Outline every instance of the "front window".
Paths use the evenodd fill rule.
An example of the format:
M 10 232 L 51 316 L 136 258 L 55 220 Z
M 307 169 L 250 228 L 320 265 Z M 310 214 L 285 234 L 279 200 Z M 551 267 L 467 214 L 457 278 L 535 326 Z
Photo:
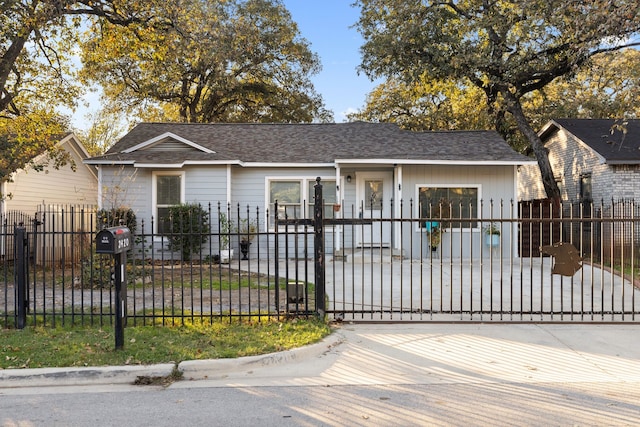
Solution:
M 169 207 L 175 205 L 181 204 L 183 200 L 182 187 L 182 174 L 172 174 L 170 175 L 156 175 L 156 184 L 155 188 L 156 200 L 156 215 L 157 233 L 162 235 L 170 233 L 169 211 Z
M 315 178 L 297 178 L 295 179 L 272 179 L 268 181 L 269 205 L 269 209 L 273 218 L 275 215 L 275 206 L 277 201 L 278 210 L 277 214 L 280 219 L 309 219 L 313 217 L 313 213 L 316 181 Z M 336 202 L 336 180 L 324 180 L 321 182 L 323 186 L 324 212 L 325 217 L 329 217 L 333 215 L 333 206 Z
M 477 221 L 446 221 L 445 219 L 451 218 L 455 219 L 478 218 L 479 192 L 479 187 L 446 187 L 422 185 L 418 187 L 419 214 L 420 218 L 424 218 L 437 219 L 443 229 L 449 227 L 456 229 L 462 228 L 469 229 L 477 227 Z M 426 226 L 421 223 L 421 227 Z

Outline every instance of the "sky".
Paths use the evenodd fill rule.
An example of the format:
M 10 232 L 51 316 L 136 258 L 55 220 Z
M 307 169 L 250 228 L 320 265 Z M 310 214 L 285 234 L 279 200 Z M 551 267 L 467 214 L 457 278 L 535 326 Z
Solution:
M 298 24 L 301 35 L 309 41 L 311 49 L 320 56 L 322 71 L 312 78 L 316 91 L 321 94 L 328 109 L 333 111 L 336 123 L 346 121 L 346 113 L 356 111 L 364 106 L 366 95 L 376 86 L 362 73 L 358 75 L 357 68 L 361 61 L 360 50 L 363 39 L 353 26 L 359 18 L 359 8 L 350 7 L 354 0 L 283 0 L 284 4 L 290 12 L 294 21 Z
M 309 42 L 311 50 L 320 56 L 322 70 L 311 78 L 317 93 L 321 95 L 325 103 L 325 107 L 333 112 L 335 122 L 345 122 L 347 113 L 356 111 L 364 106 L 367 94 L 373 89 L 376 83 L 370 81 L 363 73 L 358 74 L 357 68 L 361 61 L 359 49 L 363 42 L 362 38 L 353 26 L 359 18 L 359 9 L 350 6 L 353 0 L 283 0 L 283 4 L 290 11 L 292 18 L 298 25 L 301 36 Z M 99 110 L 99 93 L 91 92 L 83 98 L 85 105 L 80 107 L 72 117 L 73 127 L 84 130 L 88 125 L 85 114 Z

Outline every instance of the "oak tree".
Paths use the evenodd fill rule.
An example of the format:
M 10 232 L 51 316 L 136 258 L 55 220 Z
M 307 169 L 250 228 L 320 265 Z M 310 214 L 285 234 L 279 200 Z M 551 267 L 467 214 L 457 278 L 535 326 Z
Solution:
M 544 187 L 548 197 L 559 199 L 560 194 L 551 169 L 545 148 L 523 110 L 522 99 L 528 94 L 540 90 L 559 77 L 576 72 L 594 55 L 636 45 L 634 39 L 640 28 L 640 17 L 637 13 L 637 0 L 594 0 L 586 2 L 571 0 L 465 0 L 431 1 L 399 0 L 392 2 L 384 0 L 357 0 L 355 4 L 361 6 L 361 14 L 357 27 L 364 37 L 362 70 L 373 78 L 387 76 L 415 82 L 422 74 L 437 79 L 465 80 L 481 89 L 498 131 L 504 129 L 504 111 L 509 114 L 530 145 L 540 168 Z
M 280 0 L 231 0 L 220 2 L 197 0 L 179 0 L 164 3 L 157 11 L 158 15 L 171 22 L 171 28 L 144 28 L 115 26 L 103 21 L 96 22 L 86 36 L 82 52 L 85 78 L 102 86 L 111 105 L 122 105 L 129 114 L 145 119 L 151 117 L 188 122 L 303 122 L 331 120 L 331 114 L 324 108 L 322 99 L 314 90 L 310 77 L 320 69 L 318 56 L 311 52 L 307 41 L 300 36 L 297 26 Z
M 640 50 L 626 49 L 619 52 L 604 53 L 591 58 L 577 73 L 560 77 L 538 91 L 529 93 L 522 98 L 523 110 L 533 129 L 539 129 L 551 118 L 640 118 Z M 375 122 L 393 122 L 406 129 L 419 130 L 490 129 L 494 124 L 484 104 L 484 94 L 481 89 L 464 81 L 436 80 L 423 77 L 411 84 L 398 79 L 392 78 L 378 85 L 368 96 L 364 107 L 348 116 L 350 120 L 361 120 Z M 505 126 L 501 132 L 513 147 L 524 154 L 530 154 L 530 146 L 517 131 L 517 126 L 510 116 L 506 116 L 503 122 Z
M 155 0 L 146 1 L 114 0 L 84 0 L 80 1 L 60 0 L 13 0 L 0 2 L 0 155 L 0 181 L 6 179 L 10 173 L 29 164 L 33 157 L 48 151 L 56 167 L 66 161 L 64 154 L 55 150 L 55 145 L 69 126 L 68 120 L 56 112 L 56 107 L 74 108 L 80 89 L 74 78 L 73 50 L 77 43 L 76 35 L 83 17 L 91 16 L 120 25 L 127 25 L 133 22 L 152 22 L 156 20 L 153 10 Z

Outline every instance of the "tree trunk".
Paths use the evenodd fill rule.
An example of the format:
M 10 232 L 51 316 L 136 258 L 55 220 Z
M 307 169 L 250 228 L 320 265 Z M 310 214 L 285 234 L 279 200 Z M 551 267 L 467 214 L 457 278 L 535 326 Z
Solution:
M 6 90 L 6 83 L 12 70 L 14 65 L 23 49 L 27 39 L 27 37 L 15 37 L 12 41 L 9 47 L 0 58 L 0 112 L 4 112 L 12 101 L 15 94 Z
M 542 181 L 547 197 L 553 200 L 559 201 L 561 197 L 560 191 L 554 176 L 548 157 L 548 153 L 542 141 L 536 132 L 532 128 L 522 110 L 521 104 L 519 99 L 509 91 L 505 90 L 502 94 L 507 102 L 508 111 L 513 115 L 518 128 L 523 134 L 530 144 L 537 161 L 541 173 Z

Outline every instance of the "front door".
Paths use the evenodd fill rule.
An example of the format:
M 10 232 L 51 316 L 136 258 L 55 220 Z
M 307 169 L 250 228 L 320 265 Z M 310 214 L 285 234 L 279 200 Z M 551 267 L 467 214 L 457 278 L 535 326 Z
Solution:
M 387 219 L 391 218 L 392 176 L 391 172 L 361 172 L 357 174 L 357 192 L 358 206 L 360 217 L 364 219 Z M 391 239 L 391 223 L 388 221 L 375 221 L 370 225 L 366 225 L 357 228 L 358 247 L 390 247 Z

